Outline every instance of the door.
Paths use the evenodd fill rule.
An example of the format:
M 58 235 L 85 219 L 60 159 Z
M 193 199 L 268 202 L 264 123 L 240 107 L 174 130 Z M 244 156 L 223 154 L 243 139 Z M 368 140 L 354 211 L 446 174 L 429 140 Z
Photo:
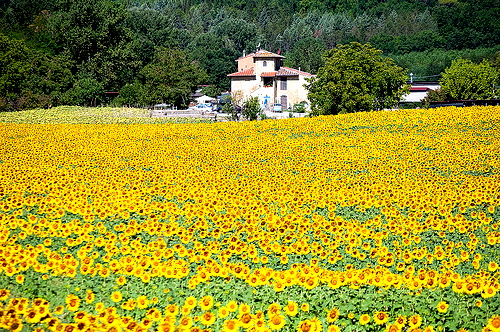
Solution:
M 282 95 L 281 98 L 281 103 L 283 110 L 288 109 L 287 95 L 286 97 L 286 95 Z

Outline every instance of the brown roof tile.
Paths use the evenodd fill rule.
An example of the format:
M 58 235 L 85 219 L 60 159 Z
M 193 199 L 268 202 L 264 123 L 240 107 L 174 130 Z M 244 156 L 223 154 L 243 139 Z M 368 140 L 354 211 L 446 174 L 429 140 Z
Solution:
M 261 57 L 268 58 L 285 58 L 284 56 L 265 50 L 259 50 L 259 51 L 251 53 L 247 55 L 236 60 L 237 61 L 247 58 L 252 57 L 258 57 L 263 58 Z
M 261 72 L 261 77 L 275 77 L 277 72 L 263 72 L 262 74 Z
M 255 69 L 252 68 L 248 69 L 234 73 L 228 75 L 226 75 L 230 77 L 247 76 L 255 76 L 254 70 Z
M 309 77 L 314 76 L 314 75 L 307 72 L 296 70 L 298 69 L 295 69 L 287 67 L 281 67 L 278 71 L 276 75 L 277 76 L 296 76 L 301 75 Z

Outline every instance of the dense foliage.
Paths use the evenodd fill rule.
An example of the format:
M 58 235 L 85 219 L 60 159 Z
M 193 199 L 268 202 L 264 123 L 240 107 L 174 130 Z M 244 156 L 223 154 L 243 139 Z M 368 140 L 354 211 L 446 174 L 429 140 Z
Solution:
M 395 107 L 403 95 L 409 92 L 409 86 L 405 85 L 406 77 L 404 70 L 395 64 L 392 59 L 382 57 L 381 52 L 370 45 L 353 42 L 349 44 L 339 46 L 325 53 L 325 65 L 319 69 L 317 76 L 311 77 L 307 86 L 309 91 L 308 96 L 313 114 L 322 115 L 347 113 L 376 110 Z
M 272 121 L 254 121 L 207 124 L 89 124 L 84 112 L 78 112 L 86 124 L 73 124 L 75 109 L 60 109 L 61 116 L 40 124 L 14 123 L 22 117 L 27 121 L 41 123 L 38 112 L 3 113 L 0 124 L 0 255 L 0 329 L 12 331 L 87 331 L 272 332 L 405 331 L 496 332 L 500 330 L 499 272 L 500 220 L 500 111 L 498 106 L 428 110 L 386 111 Z
M 11 110 L 36 106 L 45 107 L 66 103 L 80 104 L 109 103 L 114 101 L 100 92 L 119 92 L 127 85 L 128 95 L 113 102 L 137 105 L 154 102 L 140 96 L 148 95 L 143 85 L 155 84 L 144 73 L 143 69 L 156 59 L 164 48 L 185 51 L 189 61 L 198 66 L 207 74 L 202 83 L 214 85 L 216 92 L 230 88 L 227 74 L 236 70 L 234 60 L 244 52 L 250 53 L 258 46 L 289 57 L 287 65 L 316 73 L 322 64 L 319 52 L 353 41 L 371 44 L 397 60 L 398 64 L 414 74 L 417 79 L 432 79 L 459 57 L 457 52 L 469 49 L 480 58 L 474 60 L 493 59 L 500 43 L 500 6 L 496 0 L 475 1 L 469 0 L 359 0 L 355 1 L 281 0 L 266 1 L 192 0 L 37 0 L 0 1 L 0 31 L 2 43 L 14 45 L 18 55 L 12 54 L 12 47 L 0 48 L 0 58 L 13 59 L 7 64 L 1 63 L 11 69 L 1 73 L 0 110 Z M 155 102 L 184 103 L 180 95 L 163 100 L 165 95 L 155 95 Z M 437 49 L 446 57 L 425 53 L 413 54 Z M 187 85 L 195 86 L 196 79 Z M 413 56 L 412 62 L 404 57 Z M 484 51 L 474 53 L 478 47 Z
M 459 59 L 452 62 L 451 66 L 445 70 L 441 82 L 441 88 L 446 95 L 455 100 L 480 99 L 486 99 L 491 98 L 494 94 L 495 86 L 500 83 L 499 78 L 499 72 L 489 63 L 485 61 L 475 64 L 469 60 Z

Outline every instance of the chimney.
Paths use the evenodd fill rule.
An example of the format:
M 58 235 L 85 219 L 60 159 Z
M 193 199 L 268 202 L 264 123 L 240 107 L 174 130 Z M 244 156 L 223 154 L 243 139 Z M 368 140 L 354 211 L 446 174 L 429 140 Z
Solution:
M 246 55 L 246 53 L 244 49 L 243 51 L 243 57 L 247 56 Z

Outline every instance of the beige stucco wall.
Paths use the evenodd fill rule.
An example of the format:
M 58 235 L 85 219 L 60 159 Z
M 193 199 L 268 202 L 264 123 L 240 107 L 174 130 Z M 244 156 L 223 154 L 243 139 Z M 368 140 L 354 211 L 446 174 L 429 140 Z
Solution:
M 305 80 L 305 76 L 300 76 L 287 77 L 287 90 L 281 90 L 281 84 L 280 80 L 277 81 L 278 87 L 277 91 L 277 95 L 278 101 L 282 95 L 287 95 L 288 105 L 282 107 L 291 107 L 295 104 L 300 102 L 305 101 L 309 103 L 307 96 L 308 91 L 303 85 L 307 83 Z
M 242 94 L 244 99 L 257 89 L 259 88 L 259 82 L 255 81 L 255 77 L 232 77 L 231 80 L 231 91 L 234 93 L 241 91 Z
M 238 71 L 242 71 L 254 67 L 254 61 L 252 56 L 244 58 L 242 58 L 237 60 L 238 66 Z
M 287 90 L 281 90 L 281 83 L 279 77 L 275 83 L 277 85 L 276 96 L 274 87 L 268 87 L 268 88 L 261 86 L 261 77 L 233 77 L 231 81 L 231 90 L 233 93 L 239 91 L 243 94 L 243 100 L 250 96 L 255 96 L 259 97 L 259 101 L 263 106 L 265 96 L 270 96 L 270 103 L 279 102 L 282 95 L 286 95 L 287 97 L 288 105 L 283 105 L 283 107 L 291 107 L 295 104 L 304 101 L 308 102 L 307 95 L 308 91 L 303 85 L 307 83 L 304 76 L 293 76 L 291 77 L 287 77 Z
M 275 70 L 275 66 L 274 59 L 272 58 L 256 58 L 255 61 L 254 66 L 254 70 L 256 74 L 256 77 L 260 77 L 260 75 L 264 72 L 274 72 Z M 268 66 L 264 66 L 264 62 L 266 62 Z

